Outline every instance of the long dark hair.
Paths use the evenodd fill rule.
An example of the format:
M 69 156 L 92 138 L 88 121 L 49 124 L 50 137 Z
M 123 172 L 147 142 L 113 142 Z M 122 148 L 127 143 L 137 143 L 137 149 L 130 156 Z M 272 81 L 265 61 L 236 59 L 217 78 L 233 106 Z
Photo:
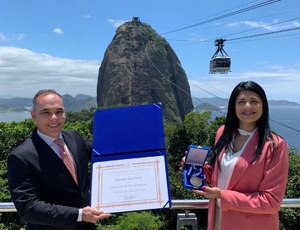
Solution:
M 259 95 L 262 101 L 263 106 L 262 107 L 263 109 L 261 117 L 256 122 L 259 137 L 258 141 L 257 148 L 255 155 L 252 161 L 253 162 L 258 159 L 261 155 L 266 140 L 270 140 L 273 141 L 269 124 L 269 110 L 267 98 L 265 92 L 262 87 L 258 84 L 252 81 L 245 81 L 247 82 L 242 82 L 237 85 L 233 90 L 231 94 L 229 99 L 228 108 L 224 130 L 221 136 L 211 151 L 212 153 L 210 160 L 210 164 L 213 166 L 219 155 L 224 147 L 228 148 L 232 140 L 234 133 L 239 126 L 239 120 L 235 113 L 236 110 L 235 105 L 237 96 L 243 91 L 251 91 Z

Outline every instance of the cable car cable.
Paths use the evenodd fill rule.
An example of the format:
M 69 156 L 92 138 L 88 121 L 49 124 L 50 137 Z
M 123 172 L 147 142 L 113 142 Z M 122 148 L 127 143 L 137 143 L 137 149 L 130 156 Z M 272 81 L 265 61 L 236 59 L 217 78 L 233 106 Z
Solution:
M 300 17 L 296 17 L 296 18 L 291 19 L 280 22 L 275 23 L 266 25 L 259 27 L 234 33 L 232 34 L 225 35 L 219 37 L 228 37 L 232 35 L 239 34 L 255 30 L 268 27 L 271 26 L 280 24 L 288 22 L 293 20 L 300 19 Z M 278 33 L 285 32 L 292 30 L 296 30 L 300 28 L 298 27 L 293 27 L 293 28 L 276 31 L 260 34 L 253 35 L 249 35 L 249 37 L 253 37 L 267 35 L 274 33 Z M 196 44 L 197 44 L 201 43 L 197 41 L 192 41 L 181 39 L 168 39 L 166 40 L 181 41 L 188 42 Z M 248 38 L 248 36 L 246 36 L 244 37 L 237 38 L 231 39 L 226 39 L 227 41 L 238 40 L 246 38 Z M 213 39 L 208 39 L 205 41 L 200 41 L 203 42 L 211 42 L 209 41 Z
M 256 19 L 264 18 L 268 18 L 268 17 L 280 15 L 290 13 L 294 13 L 292 12 L 299 11 L 300 9 L 300 8 L 296 8 L 296 9 L 286 11 L 274 14 L 268 15 L 257 17 L 252 18 L 243 20 L 246 21 L 248 21 Z M 222 26 L 222 24 L 217 24 L 219 25 L 215 25 L 206 27 L 202 27 L 201 30 L 209 28 Z M 209 38 L 208 40 L 210 40 Z M 213 40 L 212 38 L 211 40 Z
M 235 44 L 237 43 L 248 42 L 262 40 L 279 38 L 280 37 L 288 37 L 293 36 L 300 35 L 300 33 L 296 33 L 294 34 L 282 35 L 271 37 L 261 38 L 249 40 L 246 40 L 230 42 L 230 44 Z
M 153 62 L 150 57 L 146 49 L 146 47 L 144 43 L 142 38 L 141 31 L 143 32 L 145 32 L 139 29 L 139 33 L 141 38 L 142 44 L 145 49 L 145 51 L 147 58 L 151 63 L 153 66 L 159 73 L 163 78 L 169 82 L 174 86 L 183 92 L 195 99 L 213 108 L 213 111 L 217 111 L 215 110 L 215 106 L 204 101 L 199 98 L 192 95 L 188 92 L 184 90 L 175 83 L 168 79 L 159 69 Z M 216 95 L 195 85 L 190 83 L 191 85 L 204 91 L 211 95 L 220 99 L 223 100 L 228 103 L 228 100 L 227 100 Z M 280 122 L 276 121 L 272 119 L 268 119 L 273 122 L 300 133 L 300 130 L 290 127 Z M 219 110 L 217 110 L 225 115 L 227 114 Z M 160 60 L 162 60 L 166 61 L 167 60 L 165 60 L 160 57 Z M 297 148 L 289 144 L 290 146 L 295 148 L 296 150 Z M 153 55 L 155 55 L 159 58 L 156 54 Z M 168 62 L 168 59 L 167 61 Z
M 242 13 L 258 8 L 272 4 L 283 0 L 269 0 L 262 3 L 257 4 L 243 9 L 239 10 L 223 15 L 198 23 L 188 26 L 179 29 L 173 30 L 168 32 L 160 33 L 160 35 L 167 34 L 183 30 L 197 26 L 207 23 L 215 21 L 221 19 L 225 18 Z
M 300 29 L 300 27 L 295 27 L 293 28 L 287 29 L 276 31 L 265 33 L 253 35 L 246 36 L 237 38 L 227 39 L 227 41 L 231 42 L 229 41 L 231 41 L 243 39 L 254 37 L 263 36 L 271 34 L 281 33 L 284 32 L 296 30 Z
M 232 34 L 221 36 L 222 37 L 228 37 L 234 35 L 243 33 L 259 29 L 268 27 L 284 23 L 299 19 L 300 19 L 300 17 L 295 17 L 297 18 L 294 18 L 280 22 L 278 22 L 271 24 L 266 25 L 259 27 L 258 27 L 251 29 L 246 30 L 239 32 L 234 33 Z
M 240 5 L 229 9 L 227 10 L 222 11 L 218 13 L 205 17 L 198 20 L 193 21 L 196 22 L 203 20 L 207 18 L 209 18 L 213 16 L 219 15 L 226 12 L 230 11 L 234 9 L 239 8 L 243 6 L 251 4 L 251 3 L 259 1 L 260 0 L 256 0 L 249 2 L 245 4 Z M 188 23 L 186 23 L 181 26 L 174 27 L 174 30 L 179 27 L 180 28 L 185 25 L 187 25 L 191 23 L 194 23 L 192 22 Z M 165 32 L 162 32 L 158 34 L 162 34 Z

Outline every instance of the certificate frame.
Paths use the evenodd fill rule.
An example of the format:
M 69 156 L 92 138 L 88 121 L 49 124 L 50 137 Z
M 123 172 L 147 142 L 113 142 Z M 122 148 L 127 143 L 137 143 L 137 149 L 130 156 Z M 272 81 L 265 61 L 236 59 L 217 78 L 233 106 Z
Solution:
M 106 213 L 115 213 L 131 211 L 145 210 L 170 208 L 171 204 L 166 172 L 165 165 L 166 164 L 164 155 L 160 153 L 160 155 L 148 156 L 136 158 L 130 158 L 106 161 L 96 162 L 93 165 L 92 170 L 93 174 L 92 175 L 91 202 L 91 206 Z

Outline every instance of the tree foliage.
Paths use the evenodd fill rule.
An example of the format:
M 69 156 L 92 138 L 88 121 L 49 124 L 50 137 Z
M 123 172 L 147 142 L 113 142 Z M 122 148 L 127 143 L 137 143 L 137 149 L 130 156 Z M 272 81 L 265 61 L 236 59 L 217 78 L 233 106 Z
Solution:
M 88 110 L 83 110 L 80 112 L 66 112 L 66 123 L 71 123 L 85 121 L 89 121 L 93 120 L 94 110 L 95 112 L 96 108 L 91 108 Z
M 300 174 L 299 176 L 300 168 L 300 156 L 298 151 L 294 148 L 291 148 L 289 154 L 289 170 L 287 187 L 285 195 L 285 198 L 300 198 Z M 279 213 L 280 215 L 281 225 L 281 229 L 284 230 L 289 230 L 300 229 L 300 208 L 281 208 Z
M 20 122 L 12 122 L 8 123 L 4 122 L 0 122 L 0 182 L 0 202 L 11 202 L 11 200 L 8 188 L 7 173 L 7 164 L 6 159 L 9 153 L 20 144 L 28 137 L 29 137 L 32 131 L 35 126 L 34 122 L 30 119 L 25 120 Z M 20 220 L 17 213 L 2 213 L 1 216 L 0 223 L 6 226 L 0 229 L 8 229 L 6 230 L 15 229 L 20 229 L 25 225 Z
M 143 211 L 141 212 L 129 212 L 119 216 L 115 225 L 103 225 L 97 228 L 100 230 L 142 230 L 140 229 L 147 230 L 159 230 L 164 226 L 164 222 L 162 221 L 160 216 L 157 216 L 150 212 Z
M 226 121 L 224 116 L 211 119 L 212 112 L 206 111 L 204 112 L 192 112 L 187 114 L 183 122 L 175 123 L 165 123 L 164 126 L 167 150 L 168 168 L 169 178 L 171 189 L 172 200 L 187 199 L 203 199 L 183 187 L 183 182 L 182 173 L 179 169 L 183 157 L 189 144 L 213 146 L 215 137 L 216 130 Z M 187 210 L 164 209 L 120 214 L 115 214 L 110 218 L 100 221 L 98 224 L 99 229 L 118 229 L 130 230 L 133 229 L 158 229 L 176 229 L 177 219 L 177 214 L 185 212 Z M 11 202 L 8 188 L 6 159 L 9 153 L 31 135 L 32 130 L 35 128 L 35 123 L 29 119 L 19 122 L 0 122 L 0 202 Z M 87 111 L 75 112 L 67 113 L 67 121 L 63 129 L 75 129 L 87 139 L 92 140 L 93 128 L 93 114 L 95 109 L 93 108 Z M 299 174 L 300 168 L 300 156 L 298 150 L 294 149 L 290 149 L 289 162 L 290 160 L 289 173 L 289 178 L 285 198 L 300 198 L 300 178 Z M 282 208 L 280 211 L 280 221 L 281 229 L 287 230 L 300 229 L 300 209 L 296 208 Z M 0 229 L 22 229 L 25 224 L 19 220 L 17 213 L 0 213 Z M 191 211 L 198 216 L 199 229 L 206 229 L 207 219 L 207 209 L 195 209 Z

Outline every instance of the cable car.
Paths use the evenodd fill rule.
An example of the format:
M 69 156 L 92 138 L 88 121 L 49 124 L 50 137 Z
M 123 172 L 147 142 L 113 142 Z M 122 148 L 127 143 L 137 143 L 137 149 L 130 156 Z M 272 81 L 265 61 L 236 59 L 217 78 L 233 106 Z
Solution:
M 215 46 L 217 46 L 217 50 L 216 51 L 212 57 L 210 61 L 210 74 L 214 74 L 218 73 L 222 74 L 226 74 L 231 71 L 230 70 L 231 62 L 230 58 L 223 48 L 225 40 L 227 39 L 216 39 L 215 42 Z

